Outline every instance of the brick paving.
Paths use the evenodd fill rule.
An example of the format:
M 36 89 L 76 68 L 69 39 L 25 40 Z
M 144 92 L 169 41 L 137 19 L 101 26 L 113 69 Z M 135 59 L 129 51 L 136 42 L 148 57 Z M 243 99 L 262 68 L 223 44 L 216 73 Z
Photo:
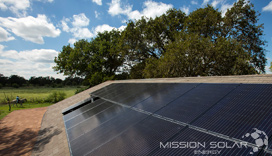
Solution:
M 16 156 L 21 155 L 27 156 L 30 155 L 37 138 L 43 116 L 47 109 L 47 107 L 43 107 L 41 108 L 37 108 L 13 111 L 0 121 L 0 155 Z
M 56 155 L 63 156 L 70 155 L 68 146 L 64 124 L 62 116 L 62 110 L 83 100 L 89 97 L 89 93 L 108 85 L 112 83 L 267 83 L 272 84 L 272 75 L 265 74 L 267 75 L 260 75 L 224 76 L 200 77 L 169 78 L 149 79 L 129 80 L 108 81 L 98 85 L 78 94 L 71 97 L 53 105 L 48 107 L 48 109 L 43 119 L 38 139 L 32 152 L 32 155 L 48 156 L 52 155 Z

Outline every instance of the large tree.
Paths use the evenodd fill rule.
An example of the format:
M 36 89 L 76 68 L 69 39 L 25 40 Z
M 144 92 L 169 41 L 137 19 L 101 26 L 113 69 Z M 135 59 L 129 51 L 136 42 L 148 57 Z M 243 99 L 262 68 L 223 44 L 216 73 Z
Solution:
M 192 12 L 187 16 L 181 10 L 171 9 L 164 14 L 155 18 L 148 18 L 144 17 L 135 21 L 129 21 L 125 30 L 121 32 L 115 31 L 101 33 L 89 42 L 85 40 L 81 40 L 75 43 L 73 47 L 69 45 L 64 47 L 59 56 L 55 60 L 56 64 L 55 70 L 70 76 L 78 76 L 86 78 L 92 84 L 96 84 L 108 79 L 116 78 L 118 74 L 129 72 L 130 78 L 161 77 L 192 76 L 203 75 L 222 75 L 245 74 L 252 74 L 265 72 L 264 69 L 266 62 L 263 35 L 263 25 L 258 23 L 259 14 L 254 10 L 254 6 L 250 3 L 243 0 L 238 0 L 224 15 L 216 9 L 209 5 L 204 8 L 200 8 Z
M 122 65 L 124 61 L 123 56 L 120 51 L 122 51 L 118 47 L 120 36 L 120 31 L 116 30 L 111 30 L 113 31 L 107 32 L 99 33 L 95 39 L 93 39 L 89 42 L 86 40 L 80 40 L 75 43 L 73 48 L 71 45 L 64 46 L 60 54 L 55 58 L 56 66 L 52 68 L 54 68 L 54 70 L 64 74 L 65 75 L 73 77 L 73 76 L 77 76 L 85 78 L 85 80 L 90 81 L 90 85 L 95 85 L 105 80 L 114 78 L 115 74 Z
M 174 42 L 176 34 L 184 28 L 184 22 L 187 16 L 181 10 L 171 9 L 161 16 L 154 18 L 156 19 L 143 17 L 139 20 L 133 21 L 129 21 L 126 28 L 122 33 L 121 45 L 123 53 L 127 58 L 126 62 L 131 69 L 130 72 L 132 78 L 143 78 L 143 71 L 146 66 L 146 60 L 150 58 L 159 59 L 166 51 L 166 45 L 171 42 Z
M 234 3 L 233 7 L 228 10 L 224 18 L 224 34 L 226 37 L 230 37 L 237 40 L 242 46 L 245 51 L 251 56 L 249 61 L 259 73 L 265 72 L 265 66 L 266 62 L 264 44 L 265 46 L 265 42 L 262 37 L 263 37 L 263 24 L 258 24 L 258 18 L 260 14 L 254 10 L 254 5 L 251 3 L 245 0 L 239 0 L 238 2 Z

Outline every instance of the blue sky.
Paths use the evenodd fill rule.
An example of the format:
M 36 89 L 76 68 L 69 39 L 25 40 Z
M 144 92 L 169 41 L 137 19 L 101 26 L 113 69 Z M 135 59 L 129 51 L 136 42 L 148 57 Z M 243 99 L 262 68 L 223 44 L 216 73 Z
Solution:
M 90 39 L 96 36 L 97 33 L 116 28 L 122 30 L 126 25 L 126 21 L 130 20 L 138 19 L 142 16 L 153 17 L 159 16 L 171 8 L 181 9 L 187 14 L 208 4 L 212 5 L 224 14 L 232 5 L 236 0 L 190 0 L 186 1 L 176 0 L 169 1 L 163 0 L 139 0 L 135 1 L 129 0 L 0 0 L 0 73 L 5 76 L 9 76 L 13 74 L 23 76 L 28 79 L 31 76 L 51 76 L 60 78 L 64 78 L 63 74 L 58 74 L 52 70 L 54 64 L 54 57 L 58 55 L 64 45 L 73 44 L 76 40 L 83 39 Z M 270 73 L 268 68 L 272 59 L 272 30 L 272 0 L 250 0 L 255 5 L 255 9 L 261 13 L 259 23 L 264 23 L 264 38 L 267 42 L 267 57 L 268 61 L 266 71 Z

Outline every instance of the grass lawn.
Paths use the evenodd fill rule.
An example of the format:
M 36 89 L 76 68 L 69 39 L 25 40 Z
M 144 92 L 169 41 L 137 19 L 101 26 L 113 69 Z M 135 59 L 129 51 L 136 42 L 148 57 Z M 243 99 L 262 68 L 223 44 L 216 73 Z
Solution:
M 42 101 L 45 99 L 53 92 L 63 92 L 66 94 L 65 98 L 67 98 L 74 95 L 77 89 L 80 89 L 77 87 L 65 87 L 61 88 L 43 87 L 22 87 L 20 88 L 4 88 L 0 89 L 0 103 L 3 103 L 5 100 L 5 95 L 9 97 L 13 97 L 10 99 L 15 99 L 17 95 L 21 98 L 26 98 L 27 102 L 23 104 L 23 107 L 20 107 L 12 106 L 11 111 L 23 109 L 34 108 L 50 106 L 50 105 L 54 103 L 42 103 L 38 101 Z M 9 106 L 6 104 L 0 104 L 0 120 L 4 117 L 9 113 Z
M 50 93 L 54 92 L 54 91 L 67 93 L 66 94 L 66 98 L 71 96 L 75 94 L 75 91 L 79 88 L 75 87 L 66 87 L 60 88 L 42 87 L 24 87 L 20 88 L 4 88 L 0 89 L 0 102 L 2 102 L 5 98 L 4 94 L 10 97 L 11 95 L 14 100 L 18 95 L 21 98 L 25 98 L 29 101 L 32 101 L 36 99 L 44 99 L 48 97 Z

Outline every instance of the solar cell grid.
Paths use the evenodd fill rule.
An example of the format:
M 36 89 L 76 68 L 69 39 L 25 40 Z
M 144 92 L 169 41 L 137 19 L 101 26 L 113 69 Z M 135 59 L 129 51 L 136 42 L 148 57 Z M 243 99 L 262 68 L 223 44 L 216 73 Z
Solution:
M 188 91 L 192 89 L 198 85 L 199 84 L 195 84 L 191 83 L 193 84 L 173 84 L 170 86 L 163 89 L 159 91 L 155 92 L 150 97 L 134 106 L 136 108 L 151 112 L 154 112 L 158 110 L 169 103 L 170 102 L 174 100 L 180 96 L 184 94 Z
M 92 109 L 87 110 L 84 112 L 75 116 L 74 117 L 69 119 L 70 120 L 66 120 L 65 125 L 66 123 L 66 127 L 68 130 L 71 126 L 72 127 L 81 121 L 85 120 L 105 110 L 113 106 L 114 106 L 114 104 L 107 102 L 105 102 L 97 106 L 92 108 Z
M 75 110 L 67 114 L 66 114 L 63 116 L 64 120 L 64 121 L 71 120 L 69 119 L 73 118 L 78 115 L 89 110 L 102 104 L 106 102 L 106 101 L 99 99 L 94 103 L 91 103 L 91 102 L 86 105 Z
M 170 137 L 171 137 L 177 133 L 180 129 L 184 128 L 185 127 L 172 123 L 159 119 L 152 117 L 150 117 L 128 129 L 118 136 L 109 142 L 108 142 L 101 147 L 87 154 L 88 155 L 95 155 L 93 156 L 100 155 L 146 155 L 159 146 L 161 141 L 165 141 Z
M 268 136 L 272 136 L 272 84 L 177 84 L 163 83 L 143 84 L 113 84 L 92 93 L 91 94 L 102 99 L 96 100 L 93 104 L 88 104 L 64 115 L 64 119 L 67 133 L 69 138 L 72 155 L 148 155 L 192 155 L 195 149 L 185 148 L 172 149 L 170 148 L 163 149 L 159 147 L 159 142 L 178 141 L 191 141 L 208 142 L 212 141 L 223 142 L 233 144 L 233 140 L 231 141 L 215 136 L 208 134 L 214 132 L 238 139 L 254 143 L 255 140 L 249 137 L 242 139 L 242 136 L 256 128 L 265 132 Z M 230 149 L 227 148 L 221 149 L 221 155 L 249 155 L 253 148 L 242 148 L 235 147 Z M 190 128 L 179 125 L 165 118 L 164 117 L 191 124 L 195 126 L 209 130 L 209 132 L 201 132 L 192 127 Z M 142 110 L 160 115 L 161 120 L 156 116 L 149 116 L 139 110 Z M 272 141 L 270 138 L 268 147 L 272 148 Z M 263 151 L 258 154 L 262 154 L 269 155 Z M 198 150 L 208 150 L 204 148 L 198 148 Z M 121 104 L 133 107 L 124 107 Z M 251 154 L 256 156 L 259 152 Z
M 125 110 L 109 120 L 92 129 L 92 130 L 86 133 L 81 133 L 84 134 L 73 140 L 70 143 L 73 155 L 83 155 L 99 147 L 105 143 L 111 140 L 120 134 L 128 128 L 132 126 L 143 119 L 147 117 L 147 115 L 131 110 Z
M 272 109 L 271 105 L 272 101 L 272 85 L 265 85 L 243 84 L 235 90 L 206 113 L 200 118 L 192 124 L 199 127 L 203 128 L 232 137 L 241 139 L 243 135 L 255 128 L 265 132 L 270 136 L 272 133 L 272 114 L 271 116 Z M 248 140 L 253 143 L 253 139 Z
M 108 85 L 95 91 L 90 93 L 90 94 L 94 94 L 99 95 L 102 93 L 102 94 L 106 92 L 110 92 L 116 89 L 115 87 L 122 85 L 122 84 L 117 83 L 113 83 L 113 84 Z
M 154 94 L 163 90 L 169 87 L 170 88 L 171 88 L 175 85 L 173 84 L 151 84 L 153 85 L 146 88 L 143 90 L 136 91 L 130 90 L 133 92 L 128 92 L 119 96 L 118 98 L 114 99 L 113 100 L 119 103 L 121 103 L 129 106 L 133 106 L 145 100 L 150 97 Z
M 202 155 L 221 155 L 225 156 L 236 155 L 249 155 L 252 150 L 251 148 L 247 148 L 243 146 L 238 146 L 234 145 L 234 142 L 230 141 L 211 135 L 201 132 L 187 128 L 186 128 L 173 138 L 162 144 L 166 146 L 168 142 L 168 144 L 167 148 L 162 147 L 162 146 L 153 151 L 148 155 Z M 173 142 L 182 143 L 178 145 L 180 146 L 175 146 Z M 202 154 L 206 151 L 207 152 L 212 152 L 215 154 L 209 153 L 211 154 Z M 252 156 L 256 155 L 259 153 L 253 153 Z M 232 148 L 226 148 L 226 146 L 230 147 Z M 220 152 L 220 154 L 217 153 Z
M 216 103 L 233 90 L 239 85 L 235 84 L 231 84 L 227 85 L 221 84 L 201 84 L 196 87 L 174 101 L 168 104 L 168 105 L 157 112 L 154 113 L 183 122 L 188 123 L 189 123 L 195 119 Z

